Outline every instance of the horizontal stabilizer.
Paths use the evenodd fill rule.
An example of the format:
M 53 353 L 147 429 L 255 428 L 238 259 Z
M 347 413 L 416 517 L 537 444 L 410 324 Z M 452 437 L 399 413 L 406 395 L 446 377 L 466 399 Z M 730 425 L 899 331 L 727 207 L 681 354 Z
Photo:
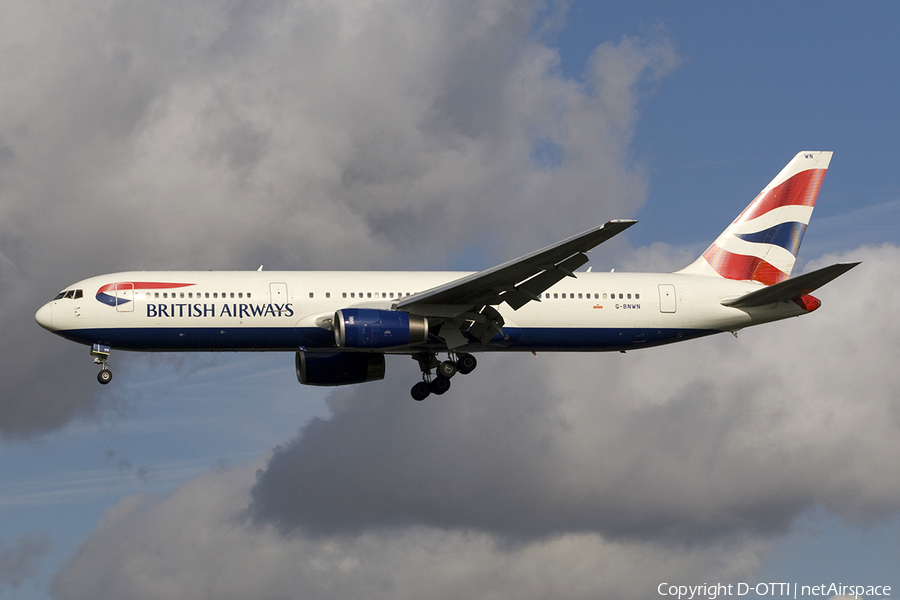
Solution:
M 742 308 L 761 306 L 795 299 L 810 293 L 848 271 L 859 264 L 858 262 L 839 263 L 777 283 L 737 298 L 723 301 L 722 305 L 731 307 Z

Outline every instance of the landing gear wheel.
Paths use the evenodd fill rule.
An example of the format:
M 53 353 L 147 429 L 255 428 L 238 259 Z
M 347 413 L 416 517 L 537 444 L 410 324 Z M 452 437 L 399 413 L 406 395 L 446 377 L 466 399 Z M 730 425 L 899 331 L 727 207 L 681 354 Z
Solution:
M 451 384 L 450 380 L 446 378 L 441 376 L 436 376 L 429 385 L 430 391 L 436 395 L 441 395 L 448 391 Z
M 97 378 L 100 384 L 106 385 L 111 381 L 113 376 L 111 371 L 108 369 L 102 369 L 98 374 Z
M 459 372 L 464 375 L 471 373 L 477 367 L 477 360 L 473 355 L 467 354 L 458 354 L 457 367 Z
M 448 380 L 455 375 L 458 369 L 457 364 L 449 360 L 441 362 L 438 367 L 437 372 L 438 376 L 448 379 Z
M 430 395 L 431 390 L 428 383 L 423 381 L 414 385 L 411 390 L 411 395 L 414 400 L 418 401 L 422 401 Z

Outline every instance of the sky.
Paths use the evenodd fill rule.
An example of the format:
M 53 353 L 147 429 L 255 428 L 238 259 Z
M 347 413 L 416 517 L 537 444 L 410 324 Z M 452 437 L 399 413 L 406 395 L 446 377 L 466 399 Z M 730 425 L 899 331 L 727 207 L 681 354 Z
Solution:
M 893 156 L 900 100 L 899 6 L 894 3 L 555 2 L 496 0 L 216 0 L 188 3 L 3 1 L 0 25 L 0 323 L 10 343 L 0 366 L 0 599 L 163 598 L 652 598 L 661 584 L 784 582 L 900 586 L 900 327 L 895 282 L 900 280 L 900 193 Z M 690 263 L 798 151 L 835 151 L 794 272 L 851 260 L 864 263 L 816 293 L 824 304 L 813 316 L 630 354 L 482 356 L 478 368 L 442 397 L 415 404 L 408 393 L 419 372 L 409 358 L 389 357 L 385 381 L 329 390 L 299 386 L 289 354 L 112 354 L 115 381 L 101 388 L 88 350 L 44 332 L 32 319 L 37 308 L 74 281 L 99 274 L 142 269 L 306 270 L 485 269 L 616 217 L 640 222 L 590 254 L 593 270 L 671 271 Z

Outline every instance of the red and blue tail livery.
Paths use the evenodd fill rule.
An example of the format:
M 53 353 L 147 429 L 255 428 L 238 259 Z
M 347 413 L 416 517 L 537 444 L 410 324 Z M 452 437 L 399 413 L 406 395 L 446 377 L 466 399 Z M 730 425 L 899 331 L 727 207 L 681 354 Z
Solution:
M 737 218 L 709 247 L 697 261 L 683 270 L 683 273 L 713 274 L 732 280 L 754 281 L 767 285 L 784 281 L 789 277 L 797 256 L 802 239 L 809 221 L 824 177 L 832 156 L 832 152 L 801 152 L 785 167 Z
M 124 272 L 85 279 L 67 287 L 34 315 L 40 326 L 67 339 L 88 346 L 100 370 L 97 380 L 106 385 L 113 379 L 108 357 L 118 351 L 279 351 L 293 353 L 298 381 L 308 385 L 347 385 L 384 379 L 386 354 L 414 357 L 422 376 L 410 392 L 415 401 L 448 391 L 453 376 L 469 374 L 477 365 L 475 355 L 484 352 L 623 352 L 678 342 L 807 314 L 822 305 L 811 293 L 859 263 L 840 263 L 794 277 L 790 276 L 832 152 L 800 152 L 691 265 L 673 273 L 605 273 L 579 270 L 588 262 L 587 252 L 635 224 L 634 220 L 614 220 L 521 257 L 479 272 L 318 271 L 180 272 Z M 85 301 L 93 294 L 97 302 Z

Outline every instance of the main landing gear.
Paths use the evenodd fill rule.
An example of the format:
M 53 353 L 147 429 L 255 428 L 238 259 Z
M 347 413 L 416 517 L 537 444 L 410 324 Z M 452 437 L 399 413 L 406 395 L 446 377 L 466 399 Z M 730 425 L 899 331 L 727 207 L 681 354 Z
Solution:
M 108 359 L 110 352 L 110 347 L 99 344 L 93 344 L 91 354 L 94 358 L 94 363 L 100 365 L 100 371 L 97 377 L 99 383 L 105 385 L 111 381 L 113 376 L 108 364 Z
M 421 401 L 427 398 L 430 394 L 441 395 L 448 391 L 450 387 L 450 380 L 456 373 L 467 374 L 473 371 L 477 365 L 477 360 L 470 354 L 457 354 L 450 352 L 446 361 L 439 361 L 435 354 L 425 353 L 414 355 L 413 358 L 418 361 L 422 374 L 423 381 L 414 385 L 411 390 L 411 395 L 414 400 Z

